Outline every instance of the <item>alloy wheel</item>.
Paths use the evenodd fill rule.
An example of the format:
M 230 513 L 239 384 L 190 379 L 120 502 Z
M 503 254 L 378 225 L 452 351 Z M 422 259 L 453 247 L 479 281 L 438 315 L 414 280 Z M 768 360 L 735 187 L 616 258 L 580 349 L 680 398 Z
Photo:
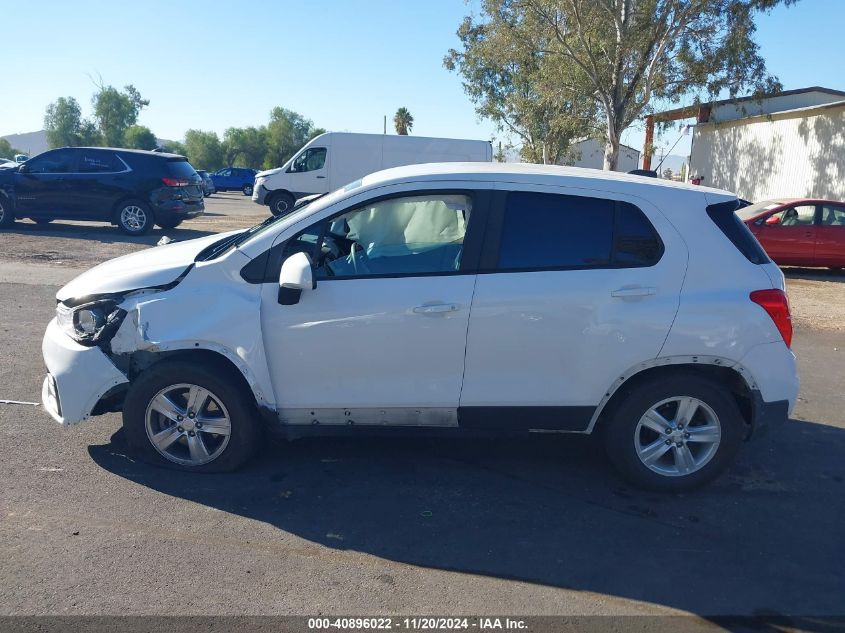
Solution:
M 721 441 L 721 424 L 713 409 L 698 398 L 683 396 L 665 399 L 652 406 L 640 419 L 634 434 L 634 443 L 637 454 L 642 463 L 651 470 L 663 476 L 677 477 L 689 475 L 701 469 L 715 456 Z
M 121 222 L 126 229 L 133 232 L 140 231 L 146 226 L 147 220 L 146 212 L 140 207 L 136 205 L 128 205 L 122 209 L 120 216 Z
M 231 422 L 229 414 L 221 399 L 204 387 L 187 383 L 170 385 L 158 392 L 151 400 L 146 410 L 145 421 L 147 436 L 155 450 L 170 461 L 181 465 L 198 466 L 209 463 L 219 457 L 227 447 L 231 434 Z

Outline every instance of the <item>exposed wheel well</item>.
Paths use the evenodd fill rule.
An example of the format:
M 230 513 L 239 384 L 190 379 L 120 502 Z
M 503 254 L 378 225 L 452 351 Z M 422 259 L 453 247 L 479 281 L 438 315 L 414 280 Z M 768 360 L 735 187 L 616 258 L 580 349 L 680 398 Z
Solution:
M 111 357 L 116 365 L 127 374 L 131 383 L 139 374 L 151 368 L 162 361 L 176 359 L 198 364 L 207 367 L 213 367 L 229 376 L 231 380 L 237 383 L 241 389 L 245 391 L 256 405 L 255 395 L 247 380 L 237 366 L 227 357 L 216 351 L 204 349 L 189 349 L 158 352 L 138 351 L 131 354 Z M 103 396 L 95 409 L 95 414 L 110 411 L 122 411 L 123 400 L 129 385 L 123 384 L 120 389 L 109 392 Z
M 696 375 L 708 378 L 728 389 L 738 405 L 744 421 L 750 431 L 752 424 L 752 396 L 750 388 L 741 374 L 734 369 L 713 364 L 681 363 L 649 368 L 635 374 L 618 387 L 604 406 L 595 424 L 594 431 L 600 428 L 602 424 L 613 412 L 625 395 L 633 390 L 646 381 L 663 376 L 676 375 L 680 373 Z

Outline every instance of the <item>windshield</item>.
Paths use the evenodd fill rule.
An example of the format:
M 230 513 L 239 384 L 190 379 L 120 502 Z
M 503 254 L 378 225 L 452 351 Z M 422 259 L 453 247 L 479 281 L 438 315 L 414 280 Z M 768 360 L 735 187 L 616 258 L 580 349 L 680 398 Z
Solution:
M 776 200 L 765 200 L 740 209 L 736 211 L 736 214 L 744 221 L 748 220 L 758 215 L 767 210 L 780 206 L 784 202 Z
M 197 254 L 195 261 L 207 261 L 220 256 L 231 248 L 242 244 L 254 237 L 262 233 L 283 219 L 288 219 L 314 201 L 327 195 L 328 194 L 316 194 L 301 198 L 294 206 L 291 213 L 281 216 L 271 216 L 260 223 L 249 228 L 239 233 L 225 237 L 210 245 Z

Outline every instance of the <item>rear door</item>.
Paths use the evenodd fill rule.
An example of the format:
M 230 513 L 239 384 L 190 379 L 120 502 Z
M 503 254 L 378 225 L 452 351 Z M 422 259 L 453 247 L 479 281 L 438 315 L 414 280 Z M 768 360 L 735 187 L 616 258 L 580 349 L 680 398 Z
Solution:
M 109 219 L 115 204 L 127 189 L 127 181 L 126 177 L 130 170 L 127 164 L 120 159 L 113 151 L 94 149 L 78 149 L 75 172 L 68 175 L 66 181 L 68 196 L 67 204 L 69 214 L 80 219 Z
M 757 225 L 756 236 L 770 257 L 777 263 L 783 265 L 798 265 L 813 266 L 815 259 L 816 227 L 815 223 L 816 213 L 816 204 L 796 204 L 784 208 L 763 218 Z
M 820 204 L 821 209 L 819 220 L 816 230 L 815 264 L 819 266 L 845 267 L 845 205 L 831 204 Z
M 65 148 L 46 152 L 26 162 L 23 172 L 19 170 L 15 177 L 15 191 L 17 211 L 18 216 L 39 215 L 65 217 L 71 213 L 73 201 L 68 194 L 68 176 L 75 168 L 75 150 Z
M 616 379 L 637 363 L 658 355 L 679 306 L 679 294 L 686 268 L 687 249 L 682 239 L 658 209 L 643 199 L 555 187 L 534 187 L 529 191 L 513 190 L 501 195 L 491 211 L 469 322 L 465 374 L 460 407 L 461 427 L 486 428 L 585 430 L 601 398 Z

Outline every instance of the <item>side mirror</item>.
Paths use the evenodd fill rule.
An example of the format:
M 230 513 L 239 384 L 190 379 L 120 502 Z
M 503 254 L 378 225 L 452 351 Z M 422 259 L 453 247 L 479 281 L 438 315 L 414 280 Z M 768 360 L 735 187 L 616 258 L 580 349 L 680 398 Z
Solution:
M 28 166 L 24 163 L 23 163 L 18 166 L 18 172 L 22 174 L 26 174 L 31 172 Z
M 278 301 L 282 305 L 293 305 L 299 302 L 303 290 L 317 288 L 314 280 L 313 265 L 308 255 L 303 252 L 298 252 L 287 258 L 283 263 L 280 271 Z
M 764 222 L 765 225 L 771 226 L 778 225 L 782 222 L 780 217 L 776 215 L 772 215 L 767 218 Z

